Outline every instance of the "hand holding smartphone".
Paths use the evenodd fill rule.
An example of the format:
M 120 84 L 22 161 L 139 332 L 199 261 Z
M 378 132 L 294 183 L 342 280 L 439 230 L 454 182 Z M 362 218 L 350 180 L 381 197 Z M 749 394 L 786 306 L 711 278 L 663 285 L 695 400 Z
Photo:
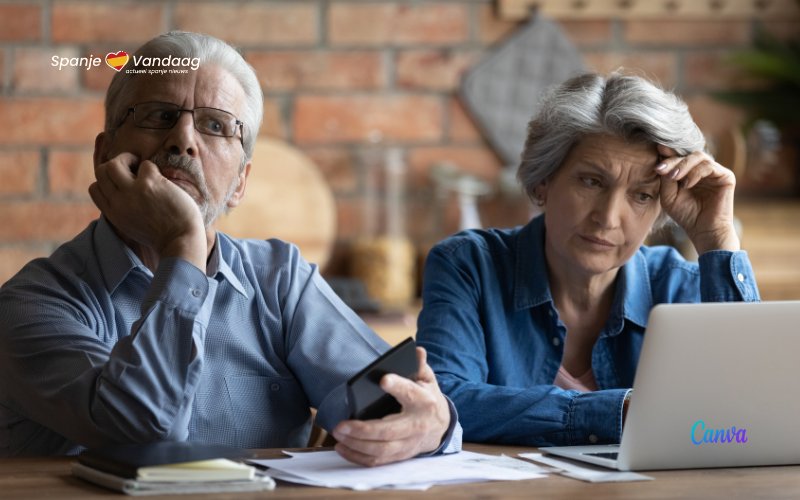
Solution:
M 379 358 L 351 378 L 347 383 L 347 392 L 349 403 L 351 419 L 363 420 L 378 419 L 401 410 L 401 405 L 395 398 L 381 389 L 380 381 L 385 374 L 392 373 L 414 380 L 419 370 L 416 353 L 416 342 L 410 337 L 385 353 Z

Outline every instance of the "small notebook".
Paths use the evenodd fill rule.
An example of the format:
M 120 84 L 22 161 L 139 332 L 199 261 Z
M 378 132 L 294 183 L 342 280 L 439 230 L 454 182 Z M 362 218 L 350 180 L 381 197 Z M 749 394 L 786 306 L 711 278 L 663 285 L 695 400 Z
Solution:
M 181 494 L 195 494 L 233 492 L 269 491 L 275 489 L 275 481 L 267 475 L 257 472 L 253 478 L 248 480 L 216 481 L 178 481 L 174 482 L 160 481 L 142 481 L 113 475 L 75 462 L 72 466 L 72 475 L 106 488 L 122 492 L 128 495 L 137 496 Z
M 196 493 L 269 490 L 274 488 L 274 482 L 271 478 L 256 471 L 254 467 L 234 461 L 229 458 L 244 458 L 252 455 L 244 450 L 227 446 L 185 442 L 160 442 L 148 444 L 126 445 L 87 449 L 78 456 L 78 463 L 73 464 L 72 474 L 102 486 L 132 495 L 148 495 L 178 493 Z
M 202 480 L 207 476 L 209 480 L 226 479 L 240 479 L 252 477 L 252 471 L 246 470 L 248 466 L 221 459 L 246 458 L 252 455 L 244 450 L 228 446 L 186 442 L 156 442 L 158 443 L 122 445 L 84 450 L 78 457 L 79 463 L 97 470 L 125 478 L 138 480 L 161 477 L 178 478 L 178 480 Z
M 255 474 L 255 469 L 251 466 L 223 458 L 171 464 L 159 465 L 139 468 L 136 479 L 140 481 L 153 482 L 164 482 L 187 481 L 195 482 L 210 481 L 251 480 Z

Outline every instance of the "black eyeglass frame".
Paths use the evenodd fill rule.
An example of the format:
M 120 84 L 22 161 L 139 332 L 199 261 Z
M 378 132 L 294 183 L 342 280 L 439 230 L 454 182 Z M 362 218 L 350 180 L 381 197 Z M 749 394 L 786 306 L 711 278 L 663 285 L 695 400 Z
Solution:
M 244 147 L 243 141 L 244 131 L 244 122 L 240 120 L 234 115 L 228 111 L 217 108 L 203 106 L 192 109 L 180 108 L 177 104 L 159 101 L 146 101 L 134 105 L 128 108 L 126 114 L 120 122 L 120 126 L 126 120 L 129 115 L 134 114 L 134 126 L 145 129 L 156 130 L 168 130 L 174 127 L 177 122 L 180 118 L 181 113 L 186 112 L 191 113 L 195 130 L 203 134 L 218 137 L 225 137 L 227 138 L 235 136 L 235 128 L 233 135 L 215 134 L 199 129 L 197 125 L 197 121 L 194 118 L 194 112 L 199 109 L 207 109 L 221 112 L 233 117 L 235 126 L 239 128 L 240 132 L 240 144 Z M 136 107 L 144 104 L 161 104 L 173 107 L 175 112 L 177 112 L 175 119 L 169 126 L 159 127 L 151 127 L 139 125 L 136 121 Z

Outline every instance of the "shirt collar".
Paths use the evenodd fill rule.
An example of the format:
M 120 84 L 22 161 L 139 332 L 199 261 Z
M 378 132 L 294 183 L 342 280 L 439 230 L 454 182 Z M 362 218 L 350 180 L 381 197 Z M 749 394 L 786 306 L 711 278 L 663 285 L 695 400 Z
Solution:
M 623 305 L 622 314 L 624 318 L 646 328 L 649 313 L 653 306 L 653 301 L 646 259 L 641 251 L 637 251 L 629 261 L 622 267 L 620 279 L 618 285 L 621 289 L 621 296 L 615 297 L 615 303 L 621 299 Z
M 552 301 L 549 285 L 549 281 L 544 253 L 544 216 L 540 215 L 531 220 L 528 224 L 521 229 L 517 243 L 516 253 L 514 293 L 514 305 L 517 310 L 534 307 Z
M 113 294 L 117 287 L 126 279 L 130 272 L 136 269 L 152 278 L 152 273 L 132 250 L 121 240 L 105 217 L 101 216 L 97 222 L 97 226 L 94 236 L 94 243 L 103 279 L 109 294 Z M 214 277 L 218 274 L 225 278 L 238 292 L 247 298 L 247 294 L 243 285 L 230 266 L 222 257 L 222 239 L 217 231 L 215 244 L 207 265 L 207 275 Z
M 231 246 L 228 240 L 220 237 L 221 233 L 217 230 L 215 244 L 207 264 L 207 275 L 213 277 L 220 275 L 226 279 L 237 291 L 245 297 L 248 297 L 246 290 L 234 271 L 229 264 L 223 257 L 223 244 L 226 250 Z M 225 254 L 230 254 L 230 251 L 226 251 Z
M 514 297 L 514 305 L 517 310 L 534 307 L 552 301 L 544 251 L 544 238 L 545 234 L 544 215 L 539 215 L 521 229 L 517 242 L 515 272 Z M 621 268 L 611 314 L 620 316 L 645 328 L 652 303 L 647 263 L 642 253 L 637 251 L 629 261 Z

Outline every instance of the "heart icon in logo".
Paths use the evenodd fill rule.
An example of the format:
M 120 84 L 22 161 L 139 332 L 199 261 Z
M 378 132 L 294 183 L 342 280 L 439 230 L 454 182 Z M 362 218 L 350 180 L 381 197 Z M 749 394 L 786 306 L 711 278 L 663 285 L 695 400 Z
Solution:
M 106 64 L 118 72 L 126 65 L 129 60 L 129 56 L 127 52 L 121 50 L 115 53 L 113 52 L 108 53 L 105 58 Z

